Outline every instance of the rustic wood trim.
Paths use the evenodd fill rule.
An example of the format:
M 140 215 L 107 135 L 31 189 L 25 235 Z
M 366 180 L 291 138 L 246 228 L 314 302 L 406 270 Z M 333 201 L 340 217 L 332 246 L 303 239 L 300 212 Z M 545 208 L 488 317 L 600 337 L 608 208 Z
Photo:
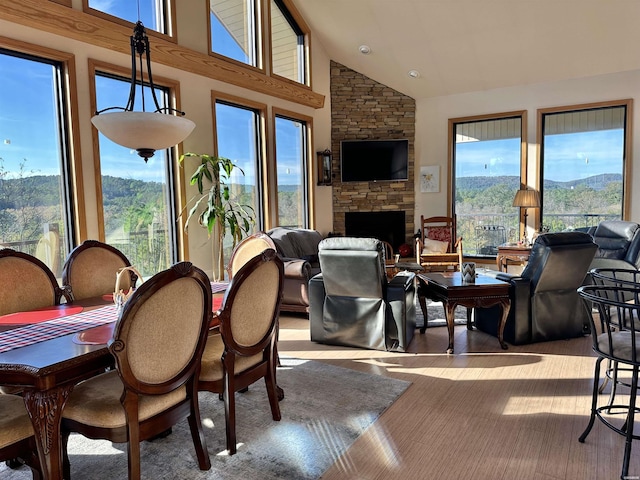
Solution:
M 307 142 L 306 148 L 307 159 L 306 172 L 308 185 L 307 192 L 307 214 L 308 224 L 306 228 L 315 229 L 315 204 L 314 200 L 315 192 L 315 177 L 317 169 L 316 161 L 312 146 L 313 144 L 313 118 L 302 114 L 284 109 L 273 107 L 272 112 L 273 138 L 272 144 L 274 156 L 273 168 L 274 190 L 274 225 L 279 225 L 279 212 L 277 188 L 276 148 L 276 127 L 275 122 L 277 116 L 285 117 L 297 121 L 305 122 Z
M 542 123 L 543 114 L 568 112 L 591 109 L 605 108 L 610 107 L 626 107 L 626 116 L 625 143 L 623 163 L 623 186 L 622 219 L 628 221 L 630 217 L 631 199 L 632 175 L 632 167 L 633 161 L 632 157 L 633 123 L 633 99 L 627 99 L 597 102 L 563 106 L 544 108 L 537 109 L 537 142 L 538 150 L 537 154 L 538 170 L 538 177 L 537 188 L 540 190 L 542 179 L 541 147 L 543 138 Z
M 266 202 L 266 194 L 268 186 L 267 181 L 268 176 L 267 171 L 266 148 L 266 129 L 267 105 L 261 102 L 257 102 L 233 95 L 217 91 L 211 90 L 211 102 L 213 125 L 214 154 L 218 156 L 216 101 L 218 100 L 230 103 L 235 106 L 248 108 L 257 113 L 259 118 L 259 140 L 258 155 L 259 169 L 257 181 L 262 190 L 262 194 L 258 200 L 261 202 L 262 216 L 264 218 L 258 220 L 256 227 L 259 230 L 263 229 L 267 218 L 269 202 Z
M 187 48 L 165 39 L 150 36 L 153 61 L 160 64 L 227 83 L 314 108 L 322 108 L 324 104 L 324 95 L 314 92 L 305 85 L 292 85 L 251 68 L 239 66 Z M 130 56 L 130 28 L 53 3 L 34 0 L 0 0 L 0 16 L 5 20 L 115 51 Z
M 69 179 L 73 193 L 73 220 L 75 227 L 74 238 L 72 244 L 76 244 L 86 237 L 87 233 L 82 166 L 82 160 L 80 136 L 80 127 L 78 109 L 78 103 L 76 79 L 75 56 L 71 54 L 39 45 L 35 45 L 5 37 L 0 37 L 0 46 L 9 50 L 38 56 L 61 62 L 64 66 L 64 88 L 68 100 L 64 106 L 69 123 L 66 127 L 69 131 L 68 136 L 69 164 L 70 168 Z
M 72 7 L 72 0 L 48 0 L 54 2 L 67 7 Z
M 103 196 L 101 178 L 100 152 L 99 147 L 99 132 L 92 124 L 92 140 L 94 157 L 94 175 L 99 236 L 100 241 L 105 242 L 104 219 L 104 207 L 102 201 Z M 130 69 L 89 58 L 88 67 L 90 87 L 90 98 L 91 116 L 93 116 L 97 108 L 95 79 L 97 71 L 121 76 L 125 78 L 130 78 Z M 184 170 L 179 167 L 179 151 L 174 147 L 173 164 L 176 193 L 175 200 L 178 204 L 175 205 L 176 213 L 180 213 L 186 202 L 186 194 L 183 186 L 185 181 Z M 180 109 L 179 95 L 180 91 L 179 82 L 165 77 L 154 75 L 154 84 L 163 87 L 170 89 L 170 101 L 173 108 Z M 180 216 L 176 227 L 178 240 L 177 251 L 184 259 L 188 252 L 184 235 L 184 220 Z M 123 106 L 127 100 L 123 99 Z

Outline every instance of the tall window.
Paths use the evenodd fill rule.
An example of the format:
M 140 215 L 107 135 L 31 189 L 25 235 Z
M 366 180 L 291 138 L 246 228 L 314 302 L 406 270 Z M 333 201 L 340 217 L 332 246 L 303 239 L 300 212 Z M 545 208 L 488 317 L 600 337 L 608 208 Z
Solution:
M 45 262 L 58 277 L 61 273 L 60 266 L 69 251 L 74 234 L 72 220 L 72 204 L 69 174 L 70 170 L 67 131 L 68 120 L 65 107 L 64 74 L 63 63 L 10 51 L 0 48 L 0 130 L 2 136 L 0 140 L 0 246 L 13 248 L 36 256 Z
M 628 120 L 631 114 L 631 101 L 600 104 L 539 110 L 542 137 L 540 141 L 542 169 L 542 227 L 551 231 L 559 231 L 590 227 L 605 219 L 623 219 L 625 186 L 626 150 L 629 143 Z
M 283 0 L 271 0 L 271 46 L 272 72 L 277 75 L 287 78 L 293 81 L 305 84 L 307 79 L 306 77 L 305 38 L 304 32 L 291 14 L 285 6 Z
M 139 0 L 139 2 L 128 0 L 83 0 L 86 9 L 90 9 L 107 14 L 120 19 L 135 23 L 139 20 L 144 24 L 145 28 L 159 32 L 169 34 L 168 10 L 166 0 Z
M 146 163 L 136 152 L 116 144 L 99 133 L 102 222 L 105 242 L 121 250 L 145 277 L 167 268 L 177 260 L 175 227 L 177 215 L 174 208 L 173 168 L 172 150 L 158 151 Z M 131 80 L 98 71 L 95 76 L 97 110 L 124 103 L 128 97 Z M 161 108 L 169 104 L 169 89 L 157 88 L 156 92 Z M 141 110 L 141 101 L 138 94 L 134 110 Z M 151 98 L 151 92 L 147 86 L 144 97 Z
M 257 228 L 261 228 L 262 223 L 261 162 L 261 148 L 262 140 L 261 115 L 260 110 L 232 104 L 223 100 L 215 100 L 215 117 L 217 148 L 218 156 L 229 158 L 242 170 L 234 169 L 231 180 L 231 194 L 240 204 L 252 206 Z M 225 258 L 230 259 L 232 240 L 230 233 L 225 240 Z
M 256 4 L 254 0 L 209 0 L 211 51 L 249 65 L 258 66 L 257 53 L 257 15 Z
M 309 167 L 308 156 L 308 126 L 307 122 L 279 115 L 276 115 L 275 122 L 276 165 L 278 210 L 278 226 L 309 228 L 308 204 L 308 181 L 306 173 Z
M 525 155 L 523 132 L 523 124 L 525 120 L 525 112 L 514 112 L 505 114 L 450 120 L 450 142 L 452 142 L 453 164 L 453 211 L 457 220 L 457 235 L 463 237 L 463 255 L 482 256 L 491 256 L 497 254 L 497 246 L 507 241 L 517 241 L 519 236 L 519 210 L 512 206 L 515 193 L 520 187 Z

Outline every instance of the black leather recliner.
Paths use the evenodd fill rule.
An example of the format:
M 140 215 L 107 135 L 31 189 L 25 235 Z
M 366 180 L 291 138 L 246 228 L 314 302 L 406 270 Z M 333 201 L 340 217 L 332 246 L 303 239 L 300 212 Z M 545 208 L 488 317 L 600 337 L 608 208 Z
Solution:
M 415 299 L 415 274 L 408 272 L 397 273 L 390 281 L 386 275 L 382 241 L 370 238 L 332 237 L 320 242 L 318 255 L 322 273 L 315 276 L 309 281 L 309 316 L 311 340 L 315 342 L 389 351 L 406 351 L 413 337 L 416 326 Z
M 577 337 L 590 333 L 589 317 L 583 301 L 576 291 L 583 283 L 595 254 L 597 246 L 588 234 L 581 232 L 564 232 L 539 235 L 532 248 L 528 264 L 519 276 L 496 272 L 496 278 L 510 283 L 510 292 L 511 306 L 504 332 L 504 341 L 516 345 Z M 475 309 L 475 325 L 480 330 L 496 336 L 498 324 L 501 317 L 500 307 Z

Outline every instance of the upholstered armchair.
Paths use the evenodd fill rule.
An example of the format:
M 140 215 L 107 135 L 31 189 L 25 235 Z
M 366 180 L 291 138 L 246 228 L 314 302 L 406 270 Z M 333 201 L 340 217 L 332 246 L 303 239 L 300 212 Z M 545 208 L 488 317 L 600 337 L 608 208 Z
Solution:
M 415 274 L 408 272 L 397 273 L 391 280 L 387 281 L 382 241 L 369 238 L 333 237 L 323 240 L 319 246 L 319 260 L 322 272 L 312 278 L 309 284 L 310 304 L 309 318 L 312 341 L 322 343 L 380 350 L 406 351 L 413 337 L 415 326 Z
M 596 228 L 591 232 L 594 241 L 598 246 L 594 260 L 592 261 L 591 268 L 602 268 L 631 269 L 640 270 L 640 225 L 635 222 L 617 220 L 601 221 Z
M 515 345 L 578 337 L 590 333 L 589 316 L 577 291 L 584 281 L 596 251 L 597 247 L 588 234 L 581 232 L 564 232 L 539 235 L 533 244 L 529 262 L 520 275 L 497 272 L 494 277 L 510 283 L 510 294 L 511 306 L 504 332 L 504 340 Z M 501 314 L 500 308 L 491 308 L 475 309 L 475 324 L 478 329 L 497 336 L 497 329 Z

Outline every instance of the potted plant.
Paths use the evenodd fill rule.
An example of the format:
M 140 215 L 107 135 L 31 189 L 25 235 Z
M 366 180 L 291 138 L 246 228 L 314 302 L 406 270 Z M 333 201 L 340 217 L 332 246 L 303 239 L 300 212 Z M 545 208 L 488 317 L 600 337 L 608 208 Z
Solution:
M 231 192 L 231 175 L 234 170 L 239 170 L 244 176 L 244 171 L 228 158 L 204 154 L 186 153 L 181 156 L 179 161 L 183 164 L 185 157 L 195 157 L 200 159 L 200 163 L 190 178 L 190 185 L 197 185 L 199 195 L 191 199 L 186 206 L 193 202 L 193 206 L 189 210 L 185 225 L 186 230 L 192 217 L 196 216 L 199 224 L 207 229 L 209 237 L 215 229 L 217 243 L 214 247 L 214 265 L 218 265 L 214 272 L 215 281 L 220 281 L 224 276 L 224 254 L 223 241 L 228 232 L 232 236 L 232 249 L 245 236 L 250 234 L 255 221 L 253 208 L 249 205 L 244 204 Z M 210 186 L 205 191 L 204 178 L 210 182 Z

